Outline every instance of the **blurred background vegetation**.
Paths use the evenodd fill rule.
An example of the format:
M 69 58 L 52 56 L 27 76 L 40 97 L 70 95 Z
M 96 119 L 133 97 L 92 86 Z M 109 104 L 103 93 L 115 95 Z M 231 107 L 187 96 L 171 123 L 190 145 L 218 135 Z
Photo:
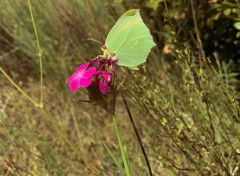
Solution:
M 152 51 L 145 65 L 140 67 L 139 71 L 119 69 L 120 79 L 125 75 L 129 77 L 125 83 L 125 93 L 148 155 L 154 175 L 187 175 L 191 176 L 200 175 L 240 175 L 240 124 L 239 109 L 240 23 L 240 4 L 238 0 L 218 0 L 194 1 L 192 5 L 190 0 L 177 0 L 173 1 L 157 0 L 91 0 L 102 32 L 105 37 L 120 15 L 127 10 L 133 8 L 140 8 L 142 17 L 149 28 L 157 45 Z M 91 104 L 77 100 L 87 98 L 83 92 L 71 93 L 65 81 L 78 65 L 101 54 L 100 45 L 86 39 L 91 38 L 98 39 L 92 18 L 85 0 L 44 0 L 31 2 L 43 53 L 44 94 L 44 106 L 71 141 L 96 169 L 103 175 L 125 175 L 117 165 L 123 166 L 111 117 L 101 109 Z M 43 116 L 41 112 L 30 104 L 10 83 L 1 73 L 0 90 L 0 175 L 89 175 L 90 172 L 77 156 Z M 18 84 L 35 100 L 39 102 L 39 62 L 37 52 L 37 46 L 31 21 L 27 1 L 19 0 L 0 0 L 0 65 L 11 77 Z M 148 175 L 147 168 L 135 135 L 120 97 L 117 102 L 117 118 L 125 145 L 132 175 Z M 105 145 L 109 148 L 116 158 L 117 162 L 113 160 Z M 196 30 L 198 30 L 201 41 L 197 40 Z M 194 25 L 193 13 L 196 17 Z

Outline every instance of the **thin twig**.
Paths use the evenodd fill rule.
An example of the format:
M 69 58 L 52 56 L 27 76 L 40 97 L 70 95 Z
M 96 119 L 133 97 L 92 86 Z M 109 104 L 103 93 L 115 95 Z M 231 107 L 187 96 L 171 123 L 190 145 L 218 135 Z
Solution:
M 134 121 L 132 116 L 128 105 L 124 95 L 122 90 L 121 92 L 122 98 L 129 116 L 130 120 L 135 132 L 138 139 L 138 141 L 140 145 L 142 152 L 144 156 L 145 160 L 146 161 L 150 176 L 154 175 L 152 173 L 152 172 L 150 164 L 146 153 L 144 147 L 142 143 L 141 138 L 139 134 Z
M 35 35 L 37 42 L 37 46 L 38 50 L 37 53 L 39 57 L 40 67 L 40 108 L 43 108 L 43 73 L 42 58 L 42 52 L 39 40 L 38 33 L 35 22 L 33 14 L 31 5 L 30 0 L 28 0 L 28 4 L 30 13 L 31 19 L 33 26 Z
M 200 42 L 199 38 L 200 34 L 198 28 L 197 22 L 196 13 L 194 6 L 193 0 L 191 0 L 191 6 L 193 19 L 195 31 L 197 36 L 197 42 L 194 43 L 198 43 L 197 44 L 199 55 L 199 63 L 201 69 L 202 67 L 202 62 L 203 54 L 200 46 Z
M 1 66 L 0 69 L 0 70 L 3 74 L 10 82 L 18 91 L 32 103 L 35 107 L 39 108 L 40 107 L 38 103 L 35 101 L 29 96 L 15 83 L 8 75 L 2 68 Z
M 89 8 L 91 14 L 95 24 L 95 28 L 96 27 L 99 38 L 101 41 L 102 45 L 106 44 L 105 43 L 105 42 L 101 33 L 100 30 L 98 23 L 96 19 L 96 17 L 91 4 L 90 0 L 87 0 L 87 1 Z
M 194 27 L 197 34 L 199 37 L 199 32 L 197 23 L 196 12 L 194 6 L 193 0 L 191 0 L 191 6 L 193 18 L 194 23 Z
M 190 31 L 191 38 L 192 38 L 197 48 L 198 49 L 199 49 L 199 45 L 195 38 L 194 37 L 193 33 L 194 32 Z
M 165 17 L 164 22 L 165 22 L 169 21 L 172 28 L 173 28 L 173 24 L 169 14 L 168 5 L 167 7 L 167 3 L 168 2 L 164 1 L 164 5 L 167 13 L 167 20 Z

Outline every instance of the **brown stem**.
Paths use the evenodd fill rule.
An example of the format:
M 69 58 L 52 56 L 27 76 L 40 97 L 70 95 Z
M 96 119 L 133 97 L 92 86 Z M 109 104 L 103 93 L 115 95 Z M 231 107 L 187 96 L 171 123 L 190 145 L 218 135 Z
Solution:
M 193 19 L 195 31 L 197 36 L 197 41 L 198 45 L 199 49 L 198 47 L 199 55 L 199 64 L 201 69 L 202 67 L 202 57 L 203 55 L 201 50 L 199 46 L 200 41 L 199 43 L 199 41 L 200 33 L 199 33 L 197 21 L 195 7 L 194 9 L 194 4 L 193 0 L 191 0 L 191 6 Z
M 123 93 L 123 91 L 121 91 L 121 95 L 125 106 L 128 113 L 128 115 L 130 119 L 132 125 L 136 134 L 137 138 L 141 148 L 142 152 L 144 156 L 145 160 L 146 161 L 150 176 L 154 175 L 152 173 L 152 172 L 148 158 L 143 145 L 141 139 L 140 135 L 139 134 L 134 121 L 132 116 L 128 105 Z
M 101 33 L 100 30 L 98 23 L 96 19 L 96 17 L 91 4 L 90 0 L 87 0 L 87 1 L 89 8 L 91 14 L 95 24 L 95 28 L 96 27 L 99 38 L 101 40 L 101 44 L 104 45 L 105 43 L 105 42 Z
M 118 17 L 117 13 L 115 9 L 112 5 L 111 0 L 107 0 L 108 2 L 109 7 L 112 12 L 114 19 L 117 20 L 118 18 Z

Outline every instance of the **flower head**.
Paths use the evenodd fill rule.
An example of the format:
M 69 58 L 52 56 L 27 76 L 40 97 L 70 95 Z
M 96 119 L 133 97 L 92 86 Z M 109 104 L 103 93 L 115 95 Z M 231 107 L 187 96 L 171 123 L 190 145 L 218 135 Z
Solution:
M 98 72 L 96 76 L 96 82 L 97 88 L 100 92 L 102 94 L 108 94 L 112 91 L 111 90 L 109 86 L 111 82 L 112 78 L 112 74 L 115 70 L 114 63 L 115 63 L 119 60 L 113 60 L 106 58 L 97 58 L 95 59 L 94 59 L 89 62 L 89 66 L 91 66 L 95 67 Z
M 94 67 L 87 70 L 86 70 L 89 65 L 89 62 L 86 63 L 82 65 L 81 65 L 76 69 L 77 73 L 73 73 L 70 77 L 66 82 L 66 83 L 70 83 L 69 86 L 71 91 L 74 92 L 80 87 L 89 87 L 91 84 L 93 75 L 96 75 L 98 73 Z
M 96 70 L 104 72 L 108 72 L 113 73 L 111 72 L 115 71 L 114 62 L 115 64 L 118 60 L 119 59 L 113 60 L 106 58 L 96 58 L 92 60 L 89 63 L 90 68 L 92 66 L 93 66 L 97 69 Z
M 74 92 L 80 87 L 84 87 L 86 88 L 92 85 L 91 87 L 102 94 L 108 94 L 112 91 L 111 90 L 110 86 L 112 78 L 112 75 L 115 70 L 114 63 L 118 61 L 119 60 L 112 60 L 108 58 L 97 57 L 89 62 L 79 66 L 76 70 L 77 70 L 77 73 L 73 73 L 70 78 L 66 81 L 66 83 L 70 83 L 69 86 L 71 91 Z
M 115 104 L 118 91 L 116 89 L 115 85 L 112 80 L 113 80 L 115 69 L 114 63 L 115 63 L 119 60 L 113 60 L 109 58 L 98 57 L 84 64 L 79 66 L 76 70 L 77 72 L 73 73 L 70 77 L 65 83 L 69 83 L 70 91 L 74 92 L 80 87 L 88 88 L 87 89 L 89 97 L 89 100 L 93 102 L 106 110 L 111 113 L 114 114 L 115 110 Z

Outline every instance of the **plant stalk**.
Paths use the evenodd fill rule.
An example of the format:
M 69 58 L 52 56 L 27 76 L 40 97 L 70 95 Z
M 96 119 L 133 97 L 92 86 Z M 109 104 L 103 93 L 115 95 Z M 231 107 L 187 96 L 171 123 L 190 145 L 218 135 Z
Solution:
M 2 68 L 1 66 L 0 69 L 0 70 L 3 74 L 10 82 L 21 94 L 31 102 L 34 106 L 39 108 L 39 104 L 29 96 L 15 83 L 8 75 Z
M 139 143 L 143 154 L 148 168 L 150 176 L 154 175 L 152 173 L 152 172 L 149 160 L 148 159 L 147 155 L 144 148 L 141 138 L 139 134 L 133 118 L 130 111 L 129 107 L 122 91 L 121 92 L 122 98 L 125 106 L 128 113 L 128 115 L 130 119 L 130 120 L 135 132 Z
M 116 121 L 116 117 L 117 116 L 113 115 L 113 121 L 115 129 L 115 130 L 119 144 L 120 148 L 123 161 L 125 169 L 127 176 L 130 176 L 130 173 L 128 165 L 126 156 L 124 150 L 122 142 L 119 131 L 118 126 Z
M 42 58 L 42 52 L 39 40 L 38 33 L 35 22 L 34 17 L 32 12 L 32 8 L 31 5 L 30 0 L 28 0 L 28 4 L 30 13 L 31 19 L 33 26 L 35 35 L 37 42 L 37 46 L 38 50 L 37 53 L 39 58 L 40 66 L 40 106 L 39 104 L 40 108 L 43 108 L 43 73 Z

